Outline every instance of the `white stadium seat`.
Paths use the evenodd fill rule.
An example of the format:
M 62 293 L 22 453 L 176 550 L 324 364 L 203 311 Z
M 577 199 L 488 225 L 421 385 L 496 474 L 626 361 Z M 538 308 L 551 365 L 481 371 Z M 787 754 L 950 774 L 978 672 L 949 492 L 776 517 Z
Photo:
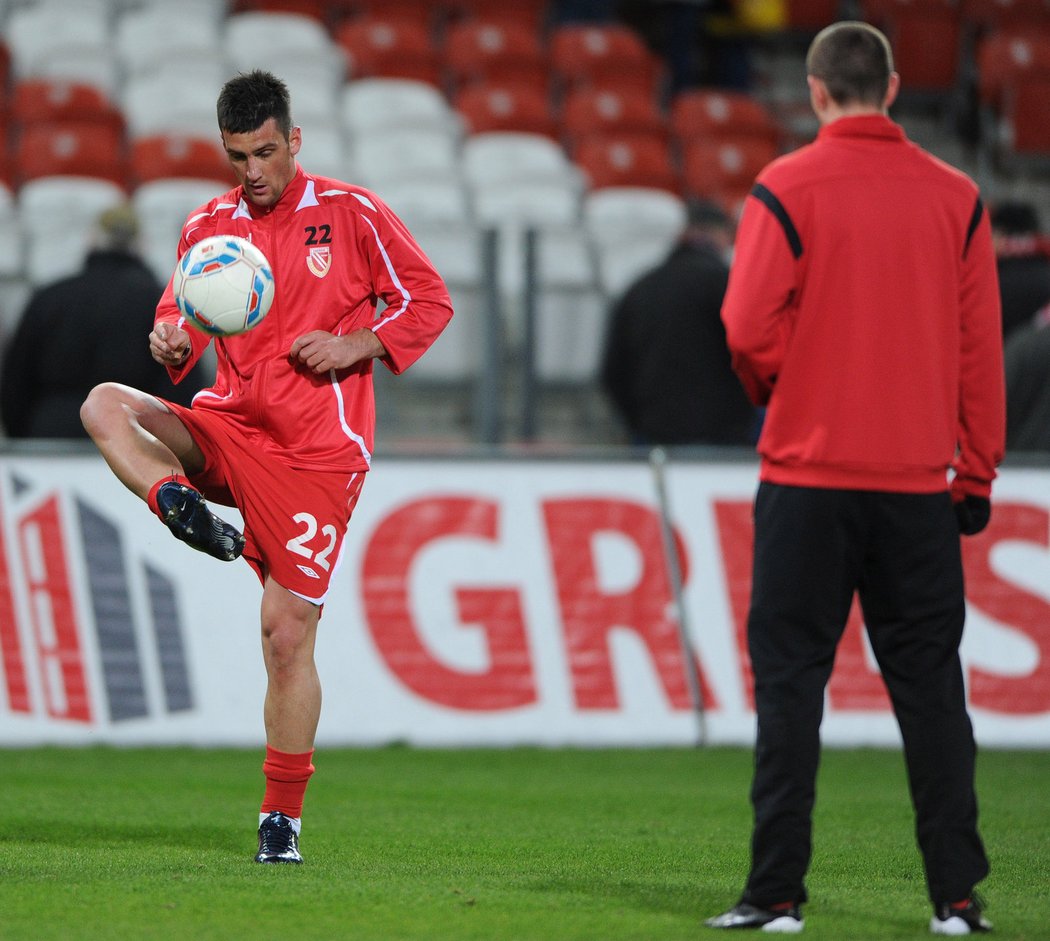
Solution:
M 384 185 L 391 182 L 415 179 L 459 179 L 459 156 L 456 144 L 450 137 L 438 130 L 414 130 L 403 127 L 380 133 L 351 137 L 350 146 L 354 169 L 360 178 L 356 181 L 382 195 Z
M 343 88 L 340 112 L 343 125 L 353 139 L 376 131 L 405 127 L 417 130 L 436 130 L 458 139 L 462 132 L 462 126 L 457 116 L 439 89 L 429 83 L 409 79 L 376 77 L 351 80 Z
M 516 183 L 527 180 L 551 180 L 570 183 L 582 191 L 582 179 L 560 145 L 550 138 L 540 134 L 506 131 L 492 131 L 470 135 L 463 142 L 463 173 L 465 181 L 472 186 L 490 186 Z
M 183 4 L 155 4 L 127 11 L 117 20 L 115 38 L 117 56 L 126 73 L 133 75 L 152 73 L 159 67 L 175 64 L 186 58 L 201 62 L 208 60 L 215 62 L 223 59 L 223 34 L 218 22 L 210 18 L 187 15 Z
M 144 259 L 163 283 L 169 279 L 177 259 L 177 250 L 182 227 L 191 211 L 231 187 L 228 181 L 179 178 L 154 180 L 137 187 L 131 199 L 139 219 L 140 231 L 140 249 Z
M 26 240 L 26 277 L 34 285 L 43 284 L 74 273 L 80 268 L 89 246 L 91 234 L 101 212 L 126 202 L 126 195 L 121 187 L 105 180 L 63 176 L 38 178 L 24 184 L 18 192 L 19 217 Z

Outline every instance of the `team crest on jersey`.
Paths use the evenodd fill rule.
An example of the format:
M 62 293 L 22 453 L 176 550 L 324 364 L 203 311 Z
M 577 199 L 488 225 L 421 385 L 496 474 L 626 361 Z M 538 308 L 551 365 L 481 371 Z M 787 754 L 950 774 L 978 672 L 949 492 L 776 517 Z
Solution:
M 316 246 L 309 248 L 308 254 L 306 260 L 307 266 L 311 273 L 318 278 L 324 278 L 330 269 L 331 265 L 331 251 L 329 246 L 325 245 L 323 246 Z

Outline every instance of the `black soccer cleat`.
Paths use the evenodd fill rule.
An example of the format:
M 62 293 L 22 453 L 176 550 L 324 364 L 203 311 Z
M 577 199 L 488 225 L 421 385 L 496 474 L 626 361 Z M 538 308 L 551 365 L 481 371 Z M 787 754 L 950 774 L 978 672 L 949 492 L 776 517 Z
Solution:
M 233 526 L 219 519 L 210 511 L 204 498 L 198 491 L 172 480 L 162 484 L 157 492 L 157 503 L 165 523 L 175 536 L 192 547 L 223 561 L 234 561 L 241 555 L 245 544 L 244 536 Z
M 741 902 L 722 914 L 706 920 L 704 926 L 721 929 L 755 929 L 771 933 L 800 933 L 803 929 L 804 923 L 799 906 L 794 903 L 786 903 L 771 909 L 762 908 L 745 902 Z
M 301 864 L 303 860 L 298 848 L 298 836 L 288 817 L 279 811 L 272 811 L 261 823 L 258 830 L 258 851 L 253 860 L 258 863 L 280 864 Z
M 983 917 L 981 901 L 976 898 L 970 898 L 957 903 L 935 903 L 934 908 L 934 915 L 930 923 L 930 929 L 933 934 L 955 936 L 960 936 L 975 933 L 986 933 L 992 930 L 992 924 Z

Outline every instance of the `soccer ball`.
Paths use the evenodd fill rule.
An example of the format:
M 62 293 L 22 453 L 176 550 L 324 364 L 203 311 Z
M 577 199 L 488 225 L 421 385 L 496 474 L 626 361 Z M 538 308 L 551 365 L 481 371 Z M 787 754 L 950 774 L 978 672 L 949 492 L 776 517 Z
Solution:
M 274 280 L 271 267 L 265 255 L 247 239 L 231 235 L 218 235 L 205 238 L 190 247 L 178 262 L 173 275 L 173 290 L 175 301 L 180 311 L 192 325 L 214 336 L 232 336 L 252 329 L 264 319 L 272 303 L 274 295 Z

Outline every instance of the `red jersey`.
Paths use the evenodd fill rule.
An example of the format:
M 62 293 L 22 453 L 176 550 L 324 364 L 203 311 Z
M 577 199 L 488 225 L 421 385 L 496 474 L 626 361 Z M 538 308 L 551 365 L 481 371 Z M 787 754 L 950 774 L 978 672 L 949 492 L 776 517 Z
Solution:
M 946 489 L 947 468 L 955 468 L 954 490 L 987 497 L 1004 449 L 1005 413 L 999 290 L 989 222 L 973 181 L 908 141 L 899 126 L 881 114 L 841 118 L 822 127 L 815 142 L 773 162 L 759 176 L 743 211 L 722 315 L 735 368 L 754 403 L 769 405 L 759 443 L 762 479 L 777 484 L 922 493 Z
M 401 222 L 373 192 L 337 180 L 309 175 L 300 166 L 275 205 L 263 209 L 245 199 L 240 185 L 191 213 L 182 231 L 178 257 L 199 240 L 218 233 L 246 237 L 266 254 L 274 273 L 275 295 L 267 317 L 250 332 L 216 341 L 218 363 L 215 385 L 196 394 L 192 408 L 223 413 L 264 450 L 291 466 L 332 470 L 367 471 L 373 450 L 375 415 L 371 360 L 320 376 L 292 364 L 288 355 L 294 339 L 316 329 L 342 336 L 358 328 L 371 328 L 387 350 L 382 362 L 396 374 L 408 368 L 432 343 L 452 318 L 451 302 L 444 282 Z M 193 351 L 182 365 L 168 369 L 176 383 L 186 375 L 213 338 L 185 324 L 175 304 L 170 281 L 158 306 L 156 318 L 188 329 Z M 377 319 L 377 303 L 380 299 L 387 305 Z

